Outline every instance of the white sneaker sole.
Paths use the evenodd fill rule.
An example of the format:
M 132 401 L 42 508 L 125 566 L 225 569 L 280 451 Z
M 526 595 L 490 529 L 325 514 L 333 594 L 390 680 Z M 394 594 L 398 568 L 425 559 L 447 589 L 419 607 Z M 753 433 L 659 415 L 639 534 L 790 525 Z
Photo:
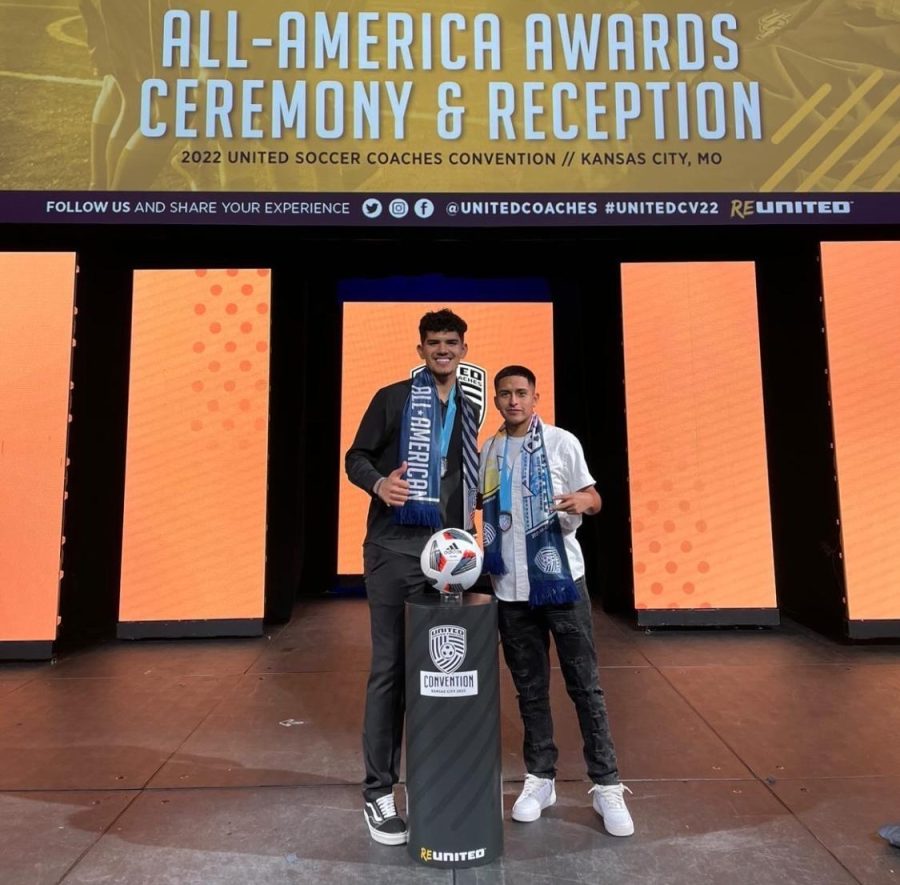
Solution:
M 408 832 L 396 834 L 382 832 L 372 826 L 367 815 L 364 812 L 364 816 L 368 830 L 372 839 L 380 844 L 394 846 L 406 844 L 408 841 Z
M 630 824 L 618 826 L 608 824 L 605 818 L 601 816 L 604 827 L 609 835 L 620 837 L 625 837 L 633 835 L 634 831 L 634 825 L 632 821 Z
M 518 822 L 532 822 L 539 819 L 543 810 L 555 804 L 557 800 L 555 789 L 551 794 L 549 800 L 545 805 L 541 805 L 535 814 L 521 811 L 517 812 L 514 806 L 511 815 L 512 819 Z

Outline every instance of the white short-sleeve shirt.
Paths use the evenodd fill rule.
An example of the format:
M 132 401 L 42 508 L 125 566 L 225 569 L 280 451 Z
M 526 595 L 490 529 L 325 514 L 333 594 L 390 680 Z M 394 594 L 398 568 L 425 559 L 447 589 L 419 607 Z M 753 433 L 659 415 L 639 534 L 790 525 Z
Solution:
M 498 598 L 504 601 L 528 601 L 529 595 L 528 566 L 521 495 L 518 491 L 520 482 L 513 486 L 512 505 L 512 526 L 508 532 L 501 532 L 501 552 L 508 574 L 491 576 L 493 587 Z M 595 481 L 588 468 L 579 439 L 566 430 L 543 423 L 543 436 L 550 469 L 554 496 L 572 492 L 594 485 Z M 575 581 L 584 576 L 584 562 L 582 552 L 576 537 L 576 531 L 583 521 L 581 515 L 559 514 L 565 549 L 572 577 Z M 480 486 L 482 490 L 488 457 L 503 459 L 503 443 L 493 445 L 489 442 L 482 449 L 480 463 Z M 521 476 L 519 458 L 524 437 L 509 439 L 509 455 L 512 461 L 514 479 Z

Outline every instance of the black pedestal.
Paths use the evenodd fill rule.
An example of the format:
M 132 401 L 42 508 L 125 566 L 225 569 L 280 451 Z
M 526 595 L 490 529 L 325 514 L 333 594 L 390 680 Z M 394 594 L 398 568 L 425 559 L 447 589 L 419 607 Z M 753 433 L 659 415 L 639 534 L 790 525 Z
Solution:
M 502 790 L 500 750 L 497 605 L 493 597 L 482 594 L 466 594 L 459 603 L 446 602 L 436 594 L 412 597 L 406 604 L 406 757 L 410 855 L 421 864 L 438 868 L 463 868 L 488 864 L 502 854 Z

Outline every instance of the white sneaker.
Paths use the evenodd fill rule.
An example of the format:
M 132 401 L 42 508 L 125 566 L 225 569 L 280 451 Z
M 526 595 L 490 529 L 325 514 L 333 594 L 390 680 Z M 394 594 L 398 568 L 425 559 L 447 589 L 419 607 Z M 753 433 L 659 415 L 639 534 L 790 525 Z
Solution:
M 608 785 L 595 785 L 588 792 L 593 795 L 593 809 L 603 818 L 604 827 L 611 836 L 631 836 L 634 832 L 634 823 L 624 801 L 624 791 L 632 792 L 628 787 L 622 784 Z
M 523 789 L 513 806 L 511 815 L 513 820 L 521 822 L 532 822 L 538 819 L 541 815 L 542 810 L 556 803 L 555 779 L 548 779 L 526 774 Z

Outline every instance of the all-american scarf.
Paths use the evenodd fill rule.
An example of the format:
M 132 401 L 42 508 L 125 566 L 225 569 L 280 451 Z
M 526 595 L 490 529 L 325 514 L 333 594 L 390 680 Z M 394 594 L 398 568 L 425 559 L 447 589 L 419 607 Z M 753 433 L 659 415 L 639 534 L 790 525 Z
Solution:
M 530 606 L 537 606 L 575 602 L 580 598 L 568 564 L 558 513 L 553 508 L 553 488 L 540 419 L 533 414 L 521 451 L 521 482 L 512 486 L 521 495 L 525 534 Z M 501 553 L 500 506 L 500 448 L 506 437 L 505 428 L 501 428 L 488 445 L 483 491 L 484 535 L 485 553 L 483 571 L 489 574 L 502 575 L 508 572 Z
M 424 369 L 413 376 L 409 395 L 404 408 L 401 424 L 399 460 L 408 464 L 406 478 L 410 486 L 410 497 L 402 507 L 394 508 L 395 519 L 399 524 L 426 526 L 436 529 L 442 528 L 440 507 L 442 407 L 431 371 Z M 478 481 L 477 425 L 476 407 L 467 399 L 457 383 L 454 400 L 461 411 L 462 439 L 463 511 L 460 515 L 463 529 L 470 530 L 474 527 L 474 514 Z

